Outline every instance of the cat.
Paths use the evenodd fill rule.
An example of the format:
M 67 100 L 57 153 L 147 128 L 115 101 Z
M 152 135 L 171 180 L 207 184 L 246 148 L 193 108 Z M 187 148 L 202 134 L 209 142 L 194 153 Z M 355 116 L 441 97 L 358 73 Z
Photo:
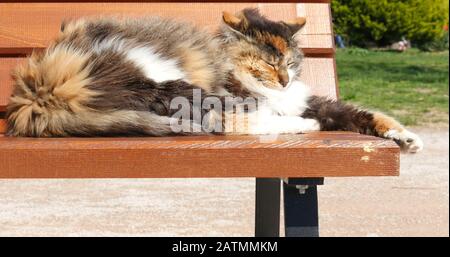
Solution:
M 363 110 L 337 100 L 311 95 L 305 85 L 299 81 L 303 56 L 295 38 L 307 20 L 301 17 L 291 21 L 271 21 L 259 13 L 258 9 L 245 9 L 235 14 L 224 12 L 222 18 L 223 22 L 217 33 L 213 34 L 187 23 L 155 17 L 136 19 L 116 19 L 112 18 L 82 19 L 62 24 L 59 36 L 45 51 L 32 53 L 26 64 L 18 67 L 14 73 L 15 87 L 7 108 L 7 135 L 41 137 L 135 135 L 162 136 L 176 134 L 192 134 L 210 132 L 210 128 L 219 128 L 219 132 L 227 134 L 254 134 L 299 133 L 322 130 L 334 130 L 351 131 L 395 140 L 403 151 L 413 153 L 422 150 L 424 144 L 419 137 L 406 129 L 394 119 L 381 113 Z M 200 115 L 206 123 L 206 127 L 193 117 L 195 110 L 189 110 L 186 119 L 173 104 L 175 99 L 181 99 L 181 103 L 193 105 L 197 94 L 205 101 L 218 98 L 219 109 L 215 104 L 206 104 L 207 108 L 200 110 Z M 237 113 L 233 107 L 244 107 L 244 123 L 236 123 Z M 251 108 L 247 99 L 258 99 L 255 109 Z M 233 109 L 225 108 L 227 99 L 231 99 Z

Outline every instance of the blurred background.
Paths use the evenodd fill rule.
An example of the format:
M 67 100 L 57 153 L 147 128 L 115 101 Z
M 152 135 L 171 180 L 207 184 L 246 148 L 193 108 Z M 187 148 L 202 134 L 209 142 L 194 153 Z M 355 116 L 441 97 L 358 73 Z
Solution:
M 371 0 L 333 0 L 331 4 L 333 15 L 335 37 L 338 48 L 336 55 L 341 96 L 343 100 L 361 104 L 362 106 L 379 109 L 392 115 L 407 125 L 433 127 L 441 125 L 445 127 L 448 123 L 448 60 L 449 39 L 448 24 L 449 2 L 445 0 L 409 0 L 405 1 Z

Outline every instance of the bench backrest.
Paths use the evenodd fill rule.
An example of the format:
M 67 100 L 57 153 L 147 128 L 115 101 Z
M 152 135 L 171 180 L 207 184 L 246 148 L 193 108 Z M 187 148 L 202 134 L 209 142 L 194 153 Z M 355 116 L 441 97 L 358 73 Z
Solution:
M 334 55 L 334 44 L 329 0 L 308 0 L 297 3 L 221 3 L 214 1 L 210 3 L 157 3 L 150 1 L 144 3 L 104 1 L 85 2 L 81 1 L 58 2 L 52 1 L 26 1 L 26 3 L 16 3 L 8 1 L 0 3 L 0 133 L 4 132 L 4 113 L 12 88 L 11 70 L 36 48 L 44 48 L 59 32 L 60 25 L 63 20 L 84 16 L 115 15 L 137 16 L 154 15 L 172 17 L 193 22 L 198 25 L 207 27 L 214 30 L 221 20 L 222 11 L 236 12 L 246 7 L 257 7 L 269 18 L 280 20 L 287 20 L 298 16 L 307 17 L 307 23 L 298 38 L 300 45 L 306 56 L 303 67 L 302 80 L 309 85 L 315 94 L 337 97 L 338 93 Z

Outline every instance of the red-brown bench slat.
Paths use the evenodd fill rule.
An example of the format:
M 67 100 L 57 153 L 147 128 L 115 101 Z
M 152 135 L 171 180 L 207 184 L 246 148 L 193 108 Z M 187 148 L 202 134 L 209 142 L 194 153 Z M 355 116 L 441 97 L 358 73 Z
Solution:
M 329 4 L 298 4 L 288 3 L 282 4 L 262 3 L 140 3 L 17 3 L 2 3 L 0 7 L 2 11 L 0 18 L 0 53 L 8 54 L 28 52 L 33 48 L 44 48 L 56 36 L 63 20 L 85 16 L 119 15 L 124 16 L 133 16 L 156 15 L 190 21 L 200 26 L 215 30 L 220 22 L 222 11 L 236 12 L 246 7 L 259 7 L 262 13 L 275 20 L 285 20 L 292 19 L 298 16 L 306 16 L 308 21 L 299 37 L 300 45 L 305 52 L 322 53 L 331 53 L 333 49 L 332 29 L 329 20 L 330 15 Z
M 158 178 L 231 177 L 330 177 L 353 176 L 393 176 L 399 174 L 399 148 L 391 141 L 353 133 L 341 132 L 321 132 L 309 134 L 270 136 L 200 136 L 157 138 L 42 138 L 14 138 L 0 137 L 0 178 Z

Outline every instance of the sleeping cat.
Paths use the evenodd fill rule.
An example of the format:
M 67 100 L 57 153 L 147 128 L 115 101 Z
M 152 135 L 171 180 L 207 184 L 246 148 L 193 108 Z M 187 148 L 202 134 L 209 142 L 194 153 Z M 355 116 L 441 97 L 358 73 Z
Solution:
M 14 74 L 15 87 L 7 109 L 7 135 L 14 136 L 51 137 L 76 136 L 145 135 L 157 136 L 211 132 L 206 128 L 219 127 L 221 133 L 248 134 L 298 133 L 321 130 L 335 130 L 352 131 L 395 140 L 405 152 L 419 152 L 423 146 L 422 140 L 393 119 L 381 113 L 365 111 L 341 102 L 309 94 L 306 86 L 298 80 L 303 56 L 294 38 L 306 22 L 304 18 L 283 22 L 271 21 L 261 15 L 257 9 L 246 9 L 236 14 L 224 12 L 222 26 L 215 36 L 189 24 L 154 17 L 142 19 L 83 19 L 62 25 L 60 35 L 45 51 L 33 53 L 26 64 L 17 68 Z M 237 112 L 223 107 L 200 110 L 207 121 L 205 126 L 191 115 L 181 117 L 173 105 L 174 99 L 188 99 L 188 104 L 193 104 L 196 93 L 202 100 L 219 99 L 219 103 L 225 103 L 229 99 L 258 99 L 257 108 L 245 108 L 244 123 L 233 122 Z M 235 103 L 241 106 L 246 105 L 246 101 Z

